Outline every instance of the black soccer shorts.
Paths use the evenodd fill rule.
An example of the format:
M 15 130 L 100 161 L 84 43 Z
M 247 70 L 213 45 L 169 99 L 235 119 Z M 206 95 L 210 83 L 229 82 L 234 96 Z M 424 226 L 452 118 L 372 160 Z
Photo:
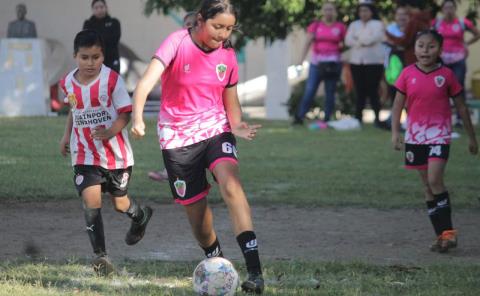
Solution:
M 162 150 L 163 159 L 168 173 L 169 183 L 175 202 L 184 205 L 191 204 L 205 198 L 208 194 L 210 186 L 207 180 L 206 169 L 208 169 L 212 172 L 217 164 L 223 161 L 228 161 L 237 164 L 238 162 L 235 136 L 231 132 L 226 132 L 206 140 L 184 147 Z
M 448 161 L 449 156 L 450 144 L 411 144 L 405 143 L 405 168 L 410 169 L 424 170 L 428 169 L 428 163 L 432 161 Z
M 132 166 L 122 169 L 109 170 L 99 166 L 85 165 L 74 165 L 74 182 L 79 195 L 80 195 L 85 188 L 96 185 L 101 185 L 102 192 L 108 192 L 114 197 L 120 197 L 126 195 L 128 191 L 128 187 L 132 171 Z

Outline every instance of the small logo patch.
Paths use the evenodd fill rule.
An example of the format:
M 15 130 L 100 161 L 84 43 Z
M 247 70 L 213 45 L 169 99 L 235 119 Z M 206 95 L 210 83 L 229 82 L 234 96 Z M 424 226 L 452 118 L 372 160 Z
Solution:
M 413 78 L 411 81 L 412 84 L 416 84 L 416 78 Z
M 180 197 L 184 197 L 186 193 L 186 182 L 182 180 L 177 179 L 174 183 L 174 185 L 176 192 Z
M 246 247 L 250 249 L 253 248 L 257 247 L 257 240 L 255 239 L 252 240 L 246 243 Z
M 406 159 L 409 161 L 407 162 L 413 163 L 414 161 L 414 153 L 411 151 L 407 151 L 406 154 Z
M 74 93 L 69 93 L 67 96 L 68 101 L 71 108 L 74 109 L 75 109 L 77 105 L 77 101 L 76 97 Z
M 108 96 L 104 94 L 102 95 L 101 95 L 99 99 L 101 103 L 106 104 L 108 100 Z
M 221 81 L 223 81 L 225 79 L 227 70 L 227 65 L 223 64 L 219 64 L 216 66 L 216 70 L 217 78 Z
M 331 29 L 333 30 L 331 31 L 334 36 L 336 36 L 340 35 L 340 29 L 335 27 L 336 28 Z
M 435 76 L 434 79 L 435 83 L 437 87 L 441 87 L 443 86 L 445 82 L 445 78 L 443 76 L 439 75 L 440 76 Z
M 129 173 L 125 172 L 122 177 L 121 180 L 120 184 L 120 188 L 125 188 L 127 186 L 129 179 Z
M 184 73 L 190 73 L 190 64 L 185 64 L 187 65 L 184 65 L 183 69 L 184 71 Z
M 77 186 L 81 185 L 82 184 L 84 180 L 84 176 L 82 175 L 77 175 L 75 179 L 75 182 Z

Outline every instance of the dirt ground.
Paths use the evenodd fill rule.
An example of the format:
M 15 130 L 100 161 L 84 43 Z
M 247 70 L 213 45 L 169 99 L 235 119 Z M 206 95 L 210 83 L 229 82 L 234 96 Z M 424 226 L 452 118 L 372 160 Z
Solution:
M 346 208 L 300 208 L 288 206 L 263 207 L 256 205 L 253 209 L 254 221 L 260 248 L 261 257 L 265 260 L 283 260 L 294 259 L 324 261 L 361 261 L 379 264 L 394 264 L 417 265 L 436 263 L 480 263 L 480 210 L 455 210 L 454 223 L 460 232 L 459 248 L 447 254 L 440 254 L 429 252 L 428 247 L 434 238 L 432 228 L 424 210 L 385 210 Z M 60 260 L 72 258 L 91 258 L 91 249 L 85 231 L 81 201 L 60 201 L 62 202 L 0 203 L 0 216 L 3 220 L 0 224 L 0 259 L 5 260 L 25 257 L 26 246 L 30 246 L 27 253 L 36 252 L 38 257 L 54 260 Z M 104 204 L 103 215 L 109 255 L 116 261 L 124 258 L 135 259 L 150 259 L 180 261 L 201 260 L 204 255 L 193 238 L 184 212 L 180 205 L 151 204 L 154 209 L 154 214 L 144 239 L 135 246 L 127 246 L 124 242 L 124 236 L 129 226 L 129 219 L 113 210 L 109 202 Z M 216 228 L 225 256 L 231 259 L 241 259 L 241 255 L 232 232 L 228 212 L 224 206 L 213 206 Z

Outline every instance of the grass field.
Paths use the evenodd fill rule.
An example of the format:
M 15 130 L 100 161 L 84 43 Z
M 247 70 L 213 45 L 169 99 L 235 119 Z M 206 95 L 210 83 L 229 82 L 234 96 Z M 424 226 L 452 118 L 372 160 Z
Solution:
M 254 142 L 239 141 L 238 145 L 240 156 L 241 176 L 248 196 L 254 204 L 264 204 L 277 203 L 304 206 L 352 206 L 386 208 L 417 207 L 422 199 L 422 189 L 416 173 L 402 169 L 403 153 L 392 151 L 390 143 L 390 134 L 368 126 L 361 131 L 340 132 L 332 131 L 311 132 L 305 129 L 292 129 L 286 122 L 259 122 L 265 125 Z M 76 198 L 69 157 L 65 159 L 59 154 L 58 142 L 63 133 L 65 117 L 55 118 L 34 118 L 0 119 L 0 198 L 19 201 L 62 199 Z M 446 178 L 447 185 L 452 194 L 456 207 L 466 208 L 479 207 L 478 179 L 480 169 L 478 157 L 469 156 L 465 136 L 453 142 Z M 167 203 L 171 202 L 170 191 L 166 184 L 160 184 L 149 181 L 146 175 L 149 170 L 163 168 L 163 163 L 158 146 L 154 120 L 149 120 L 146 139 L 132 142 L 136 162 L 130 192 L 138 197 Z M 219 193 L 214 190 L 209 200 L 219 201 Z
M 239 141 L 241 177 L 250 200 L 254 205 L 287 204 L 303 207 L 322 206 L 345 207 L 405 208 L 423 207 L 421 186 L 415 173 L 402 169 L 403 155 L 390 149 L 390 134 L 367 126 L 361 131 L 341 132 L 329 131 L 313 132 L 300 128 L 292 128 L 285 122 L 259 122 L 265 125 L 254 142 Z M 264 263 L 267 288 L 265 295 L 478 295 L 480 290 L 480 267 L 478 262 L 462 265 L 453 264 L 415 267 L 395 266 L 379 266 L 362 263 L 273 261 Z M 107 279 L 95 277 L 87 262 L 75 259 L 58 262 L 19 259 L 19 261 L 4 261 L 0 263 L 0 295 L 192 295 L 191 276 L 195 262 L 130 261 L 116 262 L 120 275 Z M 58 142 L 62 135 L 65 118 L 32 118 L 0 119 L 0 197 L 2 201 L 17 202 L 77 199 L 72 180 L 72 173 L 69 158 L 65 159 L 59 154 Z M 446 180 L 456 208 L 480 209 L 478 178 L 480 171 L 477 157 L 468 156 L 466 140 L 464 136 L 453 142 Z M 166 185 L 148 181 L 147 171 L 163 167 L 153 120 L 148 120 L 147 138 L 141 141 L 132 141 L 136 162 L 130 193 L 141 198 L 170 204 L 170 192 Z M 218 192 L 214 189 L 209 200 L 215 202 L 220 200 Z M 246 272 L 240 268 L 242 276 Z M 244 265 L 238 262 L 237 267 Z

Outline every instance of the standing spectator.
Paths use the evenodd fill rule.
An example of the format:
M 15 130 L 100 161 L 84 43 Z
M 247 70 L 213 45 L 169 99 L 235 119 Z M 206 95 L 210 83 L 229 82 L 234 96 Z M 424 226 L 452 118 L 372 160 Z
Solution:
M 7 38 L 37 38 L 37 35 L 35 23 L 26 19 L 27 9 L 26 4 L 21 3 L 16 6 L 17 20 L 10 22 L 8 26 Z
M 118 73 L 120 72 L 119 49 L 119 43 L 121 35 L 121 28 L 120 23 L 116 18 L 112 18 L 108 13 L 108 8 L 105 0 L 93 0 L 91 6 L 93 15 L 83 23 L 83 29 L 89 29 L 97 31 L 103 39 L 105 46 L 105 57 L 104 64 Z
M 342 65 L 341 62 L 341 50 L 346 31 L 346 29 L 343 23 L 336 21 L 337 17 L 337 12 L 335 4 L 331 2 L 326 2 L 322 7 L 322 19 L 311 23 L 307 28 L 308 36 L 300 63 L 302 63 L 308 52 L 311 46 L 313 51 L 311 57 L 309 71 L 304 93 L 298 110 L 295 116 L 294 124 L 302 124 L 304 116 L 309 110 L 318 88 L 323 79 L 325 82 L 325 90 L 324 121 L 329 121 L 332 114 L 335 108 L 335 93 L 337 83 L 340 77 Z
M 455 76 L 464 89 L 466 71 L 467 71 L 466 59 L 468 55 L 468 50 L 467 46 L 476 42 L 480 37 L 480 32 L 471 21 L 465 18 L 460 18 L 456 16 L 457 5 L 455 1 L 451 0 L 445 0 L 440 7 L 444 18 L 438 18 L 433 21 L 432 26 L 444 37 L 443 50 L 441 57 L 444 64 L 454 72 Z M 466 42 L 464 40 L 464 31 L 469 31 L 474 35 L 472 39 Z
M 356 105 L 356 117 L 361 123 L 363 119 L 362 113 L 365 107 L 367 96 L 370 100 L 370 104 L 375 114 L 375 126 L 380 127 L 381 123 L 379 119 L 380 106 L 379 89 L 379 85 L 382 78 L 384 69 L 383 65 L 384 61 L 384 48 L 382 44 L 385 37 L 385 29 L 383 24 L 380 20 L 375 6 L 372 1 L 362 1 L 357 8 L 357 20 L 351 23 L 348 28 L 345 40 L 345 44 L 351 48 L 350 59 L 351 69 L 357 98 Z

